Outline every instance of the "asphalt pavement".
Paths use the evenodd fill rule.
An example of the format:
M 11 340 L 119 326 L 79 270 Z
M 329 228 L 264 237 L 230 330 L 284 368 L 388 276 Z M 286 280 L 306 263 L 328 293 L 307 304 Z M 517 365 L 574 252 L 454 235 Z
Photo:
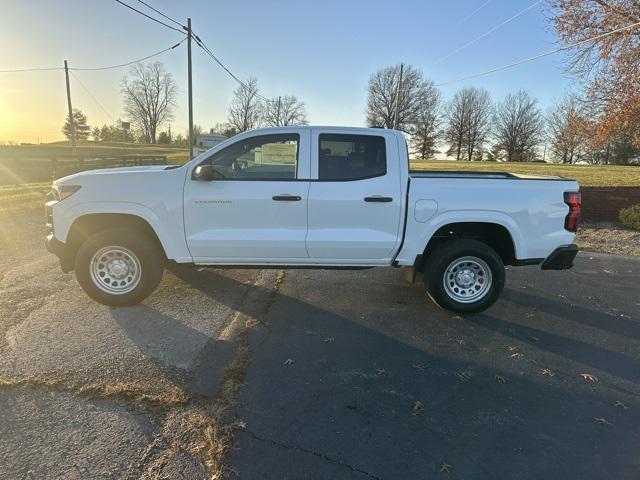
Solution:
M 387 479 L 440 478 L 537 479 L 541 478 L 630 479 L 640 477 L 640 384 L 640 258 L 581 253 L 572 271 L 546 273 L 534 267 L 509 268 L 505 291 L 497 304 L 483 314 L 463 317 L 436 308 L 419 285 L 407 284 L 398 268 L 351 271 L 289 270 L 281 271 L 199 269 L 176 266 L 169 268 L 159 290 L 139 307 L 113 309 L 92 303 L 42 248 L 40 215 L 19 217 L 3 217 L 4 232 L 0 240 L 0 400 L 0 478 L 211 478 L 211 464 L 197 441 L 208 425 L 232 425 L 231 449 L 226 457 L 228 477 L 246 479 Z

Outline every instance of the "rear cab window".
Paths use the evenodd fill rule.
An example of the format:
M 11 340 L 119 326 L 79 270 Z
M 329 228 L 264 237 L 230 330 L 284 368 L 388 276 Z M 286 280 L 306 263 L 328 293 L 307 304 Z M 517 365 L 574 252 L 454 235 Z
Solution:
M 387 163 L 385 139 L 381 136 L 342 134 L 319 134 L 318 141 L 319 148 L 318 157 L 318 179 L 326 181 L 343 181 L 367 179 L 387 175 Z

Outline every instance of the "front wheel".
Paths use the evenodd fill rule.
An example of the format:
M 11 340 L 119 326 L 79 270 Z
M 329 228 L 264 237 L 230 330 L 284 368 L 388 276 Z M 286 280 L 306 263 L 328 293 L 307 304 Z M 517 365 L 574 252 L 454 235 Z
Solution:
M 442 244 L 429 254 L 424 265 L 423 274 L 427 293 L 438 306 L 457 312 L 466 313 L 479 312 L 489 308 L 497 299 L 504 287 L 505 274 L 503 262 L 498 254 L 490 247 L 484 243 L 471 239 L 453 239 Z
M 111 306 L 127 306 L 139 303 L 153 292 L 161 280 L 164 269 L 164 259 L 155 241 L 140 231 L 124 228 L 117 228 L 99 232 L 88 238 L 79 248 L 75 261 L 75 273 L 80 286 L 91 298 L 100 303 Z

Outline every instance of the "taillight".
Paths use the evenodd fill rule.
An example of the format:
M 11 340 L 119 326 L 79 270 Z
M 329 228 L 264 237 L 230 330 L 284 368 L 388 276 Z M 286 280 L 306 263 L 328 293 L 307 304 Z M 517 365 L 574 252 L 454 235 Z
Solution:
M 569 212 L 565 219 L 565 223 L 564 228 L 569 231 L 574 232 L 578 230 L 581 212 L 581 196 L 580 192 L 564 192 L 564 201 L 569 207 Z

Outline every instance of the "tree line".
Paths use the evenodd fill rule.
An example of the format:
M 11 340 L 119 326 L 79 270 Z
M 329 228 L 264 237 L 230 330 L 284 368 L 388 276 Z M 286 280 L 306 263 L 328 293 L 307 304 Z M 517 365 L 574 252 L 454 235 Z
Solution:
M 164 144 L 172 143 L 187 146 L 189 140 L 179 133 L 173 137 L 169 131 L 160 129 L 174 118 L 177 96 L 177 86 L 171 75 L 159 61 L 151 64 L 135 64 L 122 79 L 121 88 L 125 113 L 133 125 L 133 130 L 123 127 L 123 122 L 119 120 L 111 125 L 89 127 L 87 117 L 79 110 L 73 109 L 72 120 L 67 116 L 62 131 L 66 138 L 71 139 L 72 132 L 71 121 L 75 127 L 75 140 L 88 140 L 90 135 L 94 141 L 155 143 Z M 266 98 L 259 94 L 257 79 L 249 78 L 246 82 L 242 82 L 234 92 L 226 122 L 216 124 L 213 130 L 228 136 L 260 127 L 272 127 L 308 124 L 305 104 L 297 96 L 286 94 L 271 98 Z M 194 137 L 202 133 L 204 129 L 194 124 Z
M 368 88 L 367 123 L 370 127 L 395 128 L 408 134 L 412 157 L 425 160 L 442 153 L 459 161 L 493 161 L 528 162 L 545 160 L 568 164 L 583 162 L 599 164 L 626 163 L 640 152 L 628 136 L 614 136 L 602 144 L 595 143 L 591 135 L 586 101 L 570 94 L 546 111 L 542 111 L 537 100 L 524 90 L 509 93 L 500 101 L 494 102 L 487 91 L 481 88 L 467 87 L 458 90 L 449 101 L 445 101 L 433 82 L 424 78 L 422 72 L 412 66 L 396 65 L 377 70 L 370 78 Z

